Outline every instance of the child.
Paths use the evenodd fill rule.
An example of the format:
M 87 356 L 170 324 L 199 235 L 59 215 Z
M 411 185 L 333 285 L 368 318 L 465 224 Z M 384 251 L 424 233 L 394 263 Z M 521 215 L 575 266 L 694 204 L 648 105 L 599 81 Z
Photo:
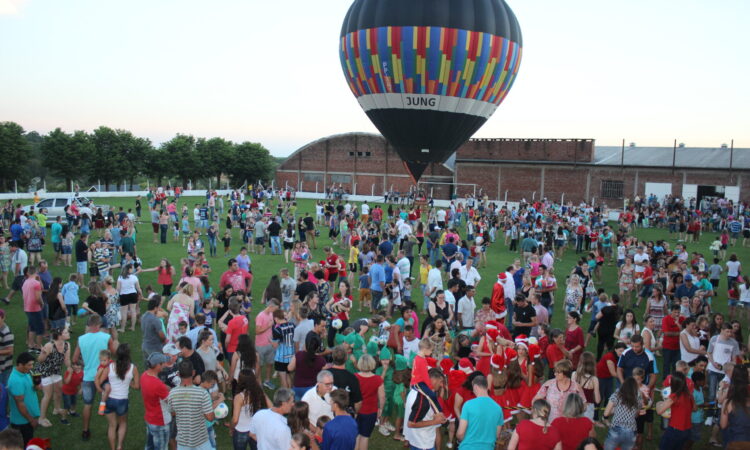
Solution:
M 288 322 L 284 311 L 278 308 L 273 314 L 274 324 L 272 335 L 273 337 L 272 344 L 275 349 L 274 358 L 274 364 L 275 370 L 279 375 L 281 387 L 287 388 L 291 387 L 289 373 L 287 367 L 293 355 L 295 354 L 293 341 L 295 328 L 294 324 Z
M 408 393 L 410 379 L 410 375 L 407 363 L 407 359 L 402 355 L 395 355 L 395 364 L 393 376 L 394 389 L 392 395 L 392 399 L 393 409 L 395 413 L 395 433 L 393 438 L 396 440 L 404 440 L 404 437 L 401 433 L 404 418 L 405 408 L 405 400 Z
M 213 323 L 216 318 L 216 313 L 215 308 L 217 304 L 216 300 L 213 297 L 203 300 L 202 311 L 206 318 L 205 325 L 210 328 L 212 327 Z
M 99 352 L 99 357 L 100 363 L 95 378 L 95 386 L 100 393 L 101 391 L 101 399 L 98 410 L 98 414 L 103 416 L 106 406 L 106 402 L 111 391 L 111 387 L 108 380 L 109 370 L 109 366 L 112 361 L 110 351 L 105 349 Z
M 371 307 L 372 299 L 370 285 L 371 281 L 369 273 L 369 268 L 366 266 L 362 268 L 362 273 L 359 277 L 359 307 L 358 311 L 362 313 L 362 304 L 364 303 L 370 307 L 370 314 L 375 314 Z
M 188 327 L 188 323 L 185 321 L 180 321 L 178 325 L 178 335 L 176 336 L 176 340 L 183 336 L 187 336 L 186 335 L 189 330 Z
M 328 415 L 323 415 L 318 418 L 316 425 L 318 432 L 314 437 L 318 444 L 318 445 L 322 444 L 323 437 L 323 431 L 325 426 L 331 419 Z
M 412 286 L 411 281 L 411 277 L 407 277 L 404 281 L 403 291 L 402 293 L 402 297 L 406 304 L 410 303 L 411 301 L 411 292 Z
M 715 259 L 718 258 L 720 249 L 721 249 L 721 241 L 718 235 L 713 242 L 711 244 L 709 248 L 712 252 L 713 255 Z
M 75 325 L 75 319 L 77 316 L 77 312 L 79 304 L 79 295 L 78 274 L 72 273 L 69 277 L 69 282 L 64 285 L 61 290 L 67 310 L 67 314 L 72 325 Z
M 189 220 L 187 216 L 183 216 L 182 220 L 181 221 L 182 227 L 181 225 L 182 231 L 182 246 L 185 247 L 187 238 L 191 235 L 190 225 Z
M 634 368 L 632 374 L 637 384 L 642 400 L 642 407 L 636 420 L 637 435 L 636 440 L 638 448 L 642 448 L 643 434 L 646 423 L 648 426 L 648 435 L 647 440 L 652 440 L 653 428 L 653 411 L 650 407 L 652 402 L 651 392 L 647 384 L 644 383 L 645 379 L 645 371 L 639 367 L 638 368 Z
M 180 224 L 176 221 L 174 222 L 173 223 L 173 241 L 178 243 L 180 231 Z
M 429 389 L 432 389 L 432 385 L 428 373 L 430 365 L 430 360 L 435 361 L 432 357 L 433 344 L 430 340 L 424 339 L 419 341 L 419 350 L 413 361 L 410 386 L 420 383 L 424 383 Z
M 62 389 L 63 404 L 69 415 L 73 417 L 77 417 L 77 414 L 75 410 L 77 398 L 83 378 L 83 367 L 82 362 L 79 360 L 72 363 L 72 368 L 68 368 L 65 373 Z
M 693 445 L 701 441 L 702 429 L 703 423 L 705 419 L 703 407 L 705 402 L 703 389 L 706 383 L 706 378 L 704 372 L 693 372 L 691 377 L 694 387 L 693 396 L 697 409 L 692 413 L 691 418 L 692 427 L 691 430 L 690 437 L 685 447 L 686 450 L 690 450 Z
M 212 405 L 212 409 L 214 409 L 225 400 L 224 394 L 217 388 L 218 377 L 216 372 L 212 370 L 206 370 L 201 376 L 201 382 L 200 387 L 207 390 L 211 397 Z M 211 448 L 216 449 L 216 437 L 214 427 L 216 420 L 212 421 L 205 421 L 209 438 L 209 441 Z
M 73 233 L 69 230 L 61 239 L 62 255 L 62 260 L 64 264 L 68 267 L 72 267 L 71 261 L 72 255 L 72 250 L 73 242 L 75 237 Z M 79 280 L 78 279 L 79 287 L 83 281 Z
M 222 240 L 224 247 L 224 257 L 228 257 L 230 252 L 231 244 L 231 230 L 227 229 Z

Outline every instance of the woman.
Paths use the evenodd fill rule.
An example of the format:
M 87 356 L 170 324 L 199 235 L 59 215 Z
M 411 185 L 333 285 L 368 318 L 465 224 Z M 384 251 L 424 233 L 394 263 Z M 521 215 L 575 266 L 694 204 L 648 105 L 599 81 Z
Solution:
M 618 342 L 622 342 L 630 346 L 630 338 L 634 335 L 640 334 L 640 327 L 637 322 L 635 315 L 632 309 L 627 309 L 623 314 L 622 319 L 616 324 L 615 331 L 615 335 L 614 335 Z
M 316 385 L 317 381 L 317 375 L 323 368 L 326 364 L 325 358 L 317 354 L 322 344 L 321 338 L 315 333 L 309 333 L 305 340 L 305 350 L 296 352 L 292 358 L 288 366 L 288 372 L 294 372 L 293 389 L 297 401 L 299 401 L 306 391 Z
M 239 335 L 236 351 L 232 355 L 230 363 L 230 368 L 232 391 L 234 394 L 236 391 L 240 372 L 245 369 L 251 369 L 255 375 L 260 373 L 260 358 L 255 346 L 255 341 L 246 334 Z
M 423 299 L 423 310 L 427 311 L 430 300 L 425 291 L 428 279 L 428 275 L 432 267 L 429 263 L 428 255 L 420 255 L 420 267 L 419 271 L 420 277 L 420 289 L 422 293 Z
M 747 370 L 734 370 L 731 377 L 731 381 L 727 395 L 721 410 L 720 422 L 720 426 L 723 431 L 724 443 L 728 449 L 739 448 L 748 448 L 750 445 L 750 398 L 748 395 L 748 374 Z
M 695 318 L 689 317 L 682 323 L 683 330 L 679 333 L 680 354 L 681 360 L 682 360 L 689 364 L 699 356 L 702 355 L 706 355 L 706 348 L 701 346 L 701 345 Z
M 137 319 L 138 305 L 138 301 L 142 294 L 137 276 L 132 274 L 133 269 L 133 265 L 125 265 L 117 281 L 117 290 L 119 294 L 119 299 L 121 307 L 121 325 L 119 332 L 124 333 L 126 328 L 128 313 L 131 319 L 131 327 L 130 331 L 134 331 Z
M 619 293 L 625 305 L 630 305 L 632 300 L 632 294 L 635 288 L 634 269 L 632 257 L 627 257 L 624 264 L 620 267 L 618 276 L 619 284 Z
M 433 356 L 439 360 L 443 358 L 445 354 L 446 344 L 448 345 L 452 342 L 450 332 L 445 321 L 441 316 L 437 316 L 435 320 L 426 328 L 422 338 L 431 341 L 433 345 Z
M 592 421 L 594 420 L 595 405 L 599 404 L 601 400 L 600 394 L 599 381 L 596 375 L 596 361 L 593 353 L 589 352 L 583 352 L 578 366 L 572 377 L 584 392 L 585 402 L 585 417 Z
M 293 248 L 295 240 L 295 232 L 293 224 L 289 222 L 286 229 L 282 234 L 283 246 L 284 251 L 285 263 L 288 264 L 289 262 L 290 253 Z
M 160 265 L 156 268 L 157 276 L 157 284 L 162 285 L 162 294 L 161 294 L 163 298 L 169 298 L 171 295 L 171 290 L 174 282 L 173 278 L 175 274 L 175 270 L 167 258 L 161 258 Z
M 584 404 L 579 396 L 567 396 L 563 410 L 563 416 L 556 419 L 551 423 L 551 428 L 557 428 L 561 438 L 562 446 L 562 450 L 574 450 L 578 447 L 579 443 L 588 437 L 596 437 L 592 422 L 590 418 L 584 416 Z
M 385 391 L 383 378 L 373 373 L 376 367 L 375 359 L 370 354 L 364 354 L 359 358 L 357 366 L 360 372 L 356 374 L 360 387 L 362 398 L 361 406 L 357 414 L 356 419 L 358 430 L 356 449 L 361 450 L 367 450 L 370 437 L 377 421 L 381 420 L 381 416 L 385 402 Z
M 580 311 L 583 298 L 583 289 L 580 284 L 580 278 L 575 273 L 569 277 L 565 293 L 565 298 L 564 303 L 566 312 Z
M 534 400 L 541 399 L 546 399 L 551 407 L 549 417 L 551 421 L 562 415 L 562 411 L 566 398 L 570 395 L 579 395 L 583 400 L 584 396 L 584 392 L 576 382 L 571 379 L 572 371 L 572 365 L 569 360 L 563 359 L 555 363 L 554 368 L 554 378 L 544 383 L 534 398 Z
M 614 390 L 614 381 L 617 377 L 617 364 L 620 357 L 627 347 L 625 344 L 620 342 L 614 345 L 613 350 L 606 353 L 599 361 L 596 366 L 596 375 L 598 380 L 600 401 L 598 405 L 600 409 L 605 401 L 606 403 Z M 599 412 L 597 409 L 595 417 L 599 417 Z M 598 426 L 604 426 L 603 424 L 597 423 Z
M 11 254 L 10 247 L 4 235 L 0 235 L 0 273 L 2 277 L 2 281 L 4 289 L 10 289 L 7 281 L 8 275 L 11 271 Z M 59 265 L 59 261 L 56 260 L 56 265 Z
M 118 334 L 117 333 L 121 320 L 121 307 L 119 298 L 120 298 L 118 291 L 115 289 L 112 277 L 108 276 L 102 281 L 104 286 L 103 293 L 107 300 L 107 307 L 105 315 L 107 328 L 109 329 L 110 333 L 114 339 L 117 339 Z
M 582 328 L 578 325 L 581 318 L 580 314 L 576 311 L 571 311 L 566 316 L 566 321 L 567 325 L 565 335 L 565 347 L 568 351 L 570 355 L 569 357 L 574 367 L 577 367 L 580 355 L 584 348 L 584 336 Z
M 731 254 L 728 261 L 726 262 L 727 276 L 727 286 L 733 286 L 739 275 L 741 271 L 741 264 L 738 259 L 736 254 Z
M 280 279 L 278 275 L 272 275 L 261 297 L 264 306 L 269 300 L 274 298 L 281 301 L 282 297 L 281 287 L 280 283 Z
M 249 448 L 253 450 L 257 448 L 257 444 L 250 432 L 250 427 L 252 420 L 254 414 L 262 409 L 269 407 L 271 403 L 260 386 L 254 372 L 250 369 L 244 369 L 240 371 L 237 383 L 237 392 L 233 399 L 233 412 L 231 425 L 232 429 L 232 441 L 234 450 L 245 450 Z
M 89 295 L 82 305 L 82 308 L 93 314 L 98 314 L 102 319 L 102 327 L 106 329 L 108 325 L 106 322 L 106 313 L 108 304 L 107 300 L 100 287 L 99 283 L 91 281 L 88 286 Z
M 667 313 L 668 302 L 660 287 L 654 287 L 651 295 L 648 299 L 645 308 L 644 318 L 647 316 L 651 316 L 654 321 L 654 326 L 653 331 L 658 335 L 660 334 L 662 321 Z
M 695 295 L 690 301 L 689 309 L 690 313 L 690 317 L 697 319 L 699 317 L 705 315 L 709 313 L 709 305 L 703 301 L 701 297 Z
M 656 352 L 659 348 L 658 341 L 654 332 L 655 325 L 655 321 L 653 317 L 647 314 L 644 321 L 644 327 L 641 331 L 641 335 L 643 339 L 643 344 L 645 349 L 652 352 Z
M 193 298 L 193 286 L 189 284 L 185 284 L 178 294 L 174 295 L 169 301 L 166 308 L 170 313 L 167 325 L 167 337 L 170 342 L 175 342 L 179 336 L 179 322 L 183 322 L 189 323 L 190 319 L 194 317 L 194 312 L 195 302 Z
M 46 295 L 46 302 L 48 306 L 48 318 L 50 322 L 50 329 L 60 329 L 65 328 L 67 317 L 67 309 L 65 305 L 63 296 L 60 289 L 63 280 L 59 277 L 55 277 L 52 282 Z
M 299 276 L 300 272 L 307 269 L 307 265 L 311 257 L 304 242 L 297 242 L 292 253 L 292 260 L 294 263 L 294 269 L 295 267 L 294 276 L 296 280 Z M 303 229 L 299 235 L 304 236 L 304 223 L 300 220 L 300 228 Z
M 622 450 L 630 450 L 635 446 L 637 428 L 636 419 L 643 405 L 643 401 L 640 394 L 636 380 L 632 377 L 628 377 L 624 382 L 618 391 L 611 396 L 604 412 L 604 418 L 613 415 L 610 428 L 605 441 L 604 446 L 605 450 L 613 450 L 618 447 Z
M 138 370 L 131 361 L 130 350 L 128 343 L 122 343 L 117 348 L 115 362 L 110 363 L 108 369 L 101 371 L 96 381 L 97 388 L 101 391 L 102 383 L 107 379 L 111 389 L 106 405 L 105 413 L 108 423 L 108 438 L 110 445 L 110 450 L 122 450 L 124 441 L 127 431 L 127 416 L 129 404 L 129 388 L 139 389 L 139 379 Z
M 340 319 L 343 325 L 337 330 L 332 325 L 328 330 L 328 347 L 331 348 L 335 345 L 335 336 L 337 332 L 343 332 L 349 325 L 349 313 L 353 304 L 353 299 L 350 293 L 350 286 L 348 280 L 341 280 L 339 283 L 339 292 L 335 294 L 325 305 L 326 309 L 331 312 L 331 320 Z
M 562 440 L 559 430 L 555 427 L 549 426 L 550 421 L 549 417 L 551 408 L 549 403 L 545 400 L 540 398 L 535 400 L 532 405 L 532 419 L 521 421 L 516 428 L 511 437 L 508 447 L 509 450 L 562 450 Z
M 43 346 L 37 360 L 39 364 L 38 371 L 42 377 L 41 384 L 43 393 L 43 397 L 41 401 L 39 423 L 43 427 L 51 427 L 52 423 L 46 418 L 48 407 L 51 399 L 54 399 L 54 407 L 53 414 L 60 414 L 61 418 L 61 423 L 68 425 L 69 423 L 66 417 L 68 411 L 61 405 L 63 380 L 61 374 L 61 370 L 64 363 L 66 370 L 71 367 L 70 352 L 70 347 L 67 341 L 71 338 L 67 329 L 63 327 L 51 330 L 51 336 L 52 340 Z
M 660 450 L 670 449 L 681 450 L 686 442 L 690 439 L 690 433 L 692 426 L 691 419 L 691 415 L 694 409 L 695 403 L 693 396 L 688 388 L 685 375 L 680 372 L 672 372 L 670 384 L 671 391 L 670 396 L 656 405 L 656 414 L 663 415 L 670 408 L 669 425 L 662 435 L 659 446 Z M 747 384 L 745 388 L 747 391 Z
M 428 314 L 423 323 L 421 333 L 423 336 L 428 325 L 435 321 L 437 317 L 442 317 L 445 322 L 452 323 L 453 311 L 449 304 L 445 301 L 445 295 L 443 290 L 438 290 L 435 296 L 435 300 L 429 303 L 428 308 Z

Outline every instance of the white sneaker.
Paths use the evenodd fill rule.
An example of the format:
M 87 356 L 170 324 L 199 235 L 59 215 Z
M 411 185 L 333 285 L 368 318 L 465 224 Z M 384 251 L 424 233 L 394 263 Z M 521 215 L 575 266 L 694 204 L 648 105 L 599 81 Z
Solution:
M 381 425 L 381 426 L 378 427 L 378 431 L 384 436 L 388 436 L 390 435 L 390 431 L 385 427 Z
M 713 417 L 708 417 L 705 422 L 705 425 L 711 427 L 713 423 Z
M 396 429 L 394 425 L 390 423 L 387 423 L 384 425 L 389 431 L 394 432 Z

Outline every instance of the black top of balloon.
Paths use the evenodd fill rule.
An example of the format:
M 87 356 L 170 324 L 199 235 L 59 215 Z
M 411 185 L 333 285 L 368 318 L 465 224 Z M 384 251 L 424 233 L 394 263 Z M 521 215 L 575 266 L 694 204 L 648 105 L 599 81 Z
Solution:
M 504 0 L 355 0 L 348 12 L 344 20 L 341 32 L 342 37 L 357 30 L 387 26 L 436 26 L 484 32 L 507 38 L 522 45 L 521 31 L 516 17 Z

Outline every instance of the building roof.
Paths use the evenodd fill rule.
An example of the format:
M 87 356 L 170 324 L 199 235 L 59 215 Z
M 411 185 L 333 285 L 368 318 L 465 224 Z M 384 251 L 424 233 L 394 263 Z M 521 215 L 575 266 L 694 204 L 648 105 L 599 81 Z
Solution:
M 652 167 L 672 167 L 674 158 L 674 167 L 693 168 L 730 169 L 730 153 L 732 157 L 732 169 L 750 169 L 750 148 L 734 148 L 733 152 L 727 148 L 678 147 L 674 155 L 674 147 L 653 147 L 625 146 L 623 162 L 622 146 L 600 146 L 596 145 L 593 164 L 597 165 L 618 166 L 618 165 Z

